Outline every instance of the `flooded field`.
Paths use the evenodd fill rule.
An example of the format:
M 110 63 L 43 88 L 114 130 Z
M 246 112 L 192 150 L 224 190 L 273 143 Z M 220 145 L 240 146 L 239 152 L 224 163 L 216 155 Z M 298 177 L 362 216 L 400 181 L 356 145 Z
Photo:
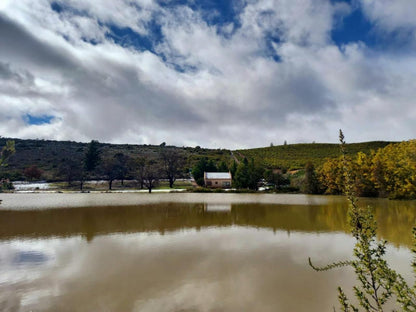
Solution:
M 349 290 L 356 280 L 349 268 L 320 273 L 314 272 L 308 265 L 308 257 L 321 264 L 350 258 L 354 241 L 348 233 L 346 201 L 341 197 L 327 197 L 296 195 L 179 194 L 149 195 L 141 194 L 1 194 L 3 201 L 0 212 L 0 311 L 331 311 L 337 304 L 336 286 L 340 285 Z M 416 202 L 405 202 L 382 200 L 361 200 L 361 204 L 375 206 L 380 237 L 389 240 L 388 257 L 394 268 L 411 278 L 411 229 L 416 219 Z

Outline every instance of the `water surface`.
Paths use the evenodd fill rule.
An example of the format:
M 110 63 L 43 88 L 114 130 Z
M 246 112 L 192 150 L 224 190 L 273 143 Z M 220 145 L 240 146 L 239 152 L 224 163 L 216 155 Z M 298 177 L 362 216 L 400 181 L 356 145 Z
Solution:
M 57 207 L 38 210 L 0 210 L 0 311 L 331 311 L 337 304 L 336 286 L 343 285 L 348 291 L 354 283 L 354 276 L 348 268 L 319 273 L 313 271 L 306 262 L 309 256 L 318 264 L 350 258 L 354 242 L 348 233 L 346 201 L 338 197 L 311 197 L 309 201 L 302 197 L 287 203 L 272 204 L 260 196 L 230 198 L 204 195 L 199 203 L 193 200 L 169 202 L 165 197 L 159 202 L 146 202 L 140 205 L 66 208 Z M 391 242 L 388 249 L 389 260 L 396 269 L 410 278 L 410 264 L 411 228 L 415 222 L 416 203 L 379 200 L 361 200 L 361 205 L 377 205 L 376 214 L 379 225 L 379 235 Z

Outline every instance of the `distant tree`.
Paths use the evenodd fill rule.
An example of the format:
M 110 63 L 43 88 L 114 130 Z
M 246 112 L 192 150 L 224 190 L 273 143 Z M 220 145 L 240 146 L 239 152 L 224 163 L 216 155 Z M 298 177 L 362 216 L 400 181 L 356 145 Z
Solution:
M 208 161 L 206 157 L 202 157 L 194 166 L 192 169 L 192 175 L 194 179 L 198 185 L 203 186 L 204 184 L 204 172 L 205 172 L 207 167 Z
M 58 174 L 61 178 L 62 176 L 68 184 L 68 186 L 71 186 L 73 181 L 79 180 L 80 182 L 80 186 L 81 192 L 83 188 L 84 176 L 84 169 L 81 164 L 82 164 L 81 160 L 79 159 L 70 158 L 66 158 L 60 165 L 58 169 Z
M 314 165 L 310 162 L 308 162 L 305 167 L 305 175 L 303 183 L 303 192 L 307 194 L 318 194 L 320 189 L 318 180 Z
M 256 190 L 258 189 L 258 182 L 262 177 L 264 170 L 261 166 L 255 164 L 253 159 L 249 162 L 245 157 L 242 162 L 238 165 L 237 170 L 235 174 L 234 183 L 237 188 L 246 188 Z
M 181 154 L 177 150 L 173 149 L 169 149 L 163 146 L 160 151 L 161 158 L 163 163 L 163 170 L 166 176 L 169 181 L 169 187 L 172 188 L 175 181 L 180 174 L 185 163 L 185 160 Z
M 99 142 L 95 140 L 92 140 L 88 145 L 86 153 L 84 159 L 84 166 L 86 171 L 90 173 L 90 172 L 94 171 L 100 162 L 101 160 L 100 152 L 99 147 Z
M 8 159 L 15 153 L 15 145 L 14 141 L 12 141 L 8 140 L 7 142 L 6 140 L 6 144 L 2 149 L 0 155 L 0 167 L 6 167 Z M 13 184 L 9 181 L 11 180 L 1 177 L 0 178 L 0 192 L 4 189 L 13 189 Z
M 223 161 L 221 161 L 218 167 L 218 171 L 221 172 L 228 172 L 229 170 L 227 164 Z
M 124 185 L 124 181 L 126 178 L 128 174 L 131 169 L 131 165 L 130 158 L 129 156 L 122 153 L 118 153 L 114 155 L 115 163 L 116 161 L 116 165 L 115 167 L 117 171 L 116 173 L 117 177 L 115 177 L 121 181 L 121 185 Z
M 264 173 L 264 177 L 267 182 L 273 184 L 275 189 L 280 189 L 282 186 L 290 184 L 290 183 L 289 179 L 282 174 L 282 172 L 272 172 L 274 171 L 270 169 L 266 169 Z
M 203 186 L 204 184 L 204 172 L 216 172 L 217 170 L 216 166 L 213 160 L 209 160 L 205 157 L 202 157 L 195 165 L 192 170 L 192 174 L 195 180 L 198 185 Z
M 10 157 L 15 153 L 15 142 L 10 140 L 8 140 L 7 142 L 6 140 L 6 145 L 2 148 L 0 158 L 0 166 L 7 166 L 7 162 Z
M 144 187 L 144 170 L 146 162 L 146 160 L 144 157 L 140 157 L 134 160 L 134 170 L 136 173 L 137 179 L 140 185 L 140 189 L 143 189 Z
M 109 158 L 104 159 L 102 166 L 103 173 L 105 177 L 108 182 L 108 189 L 112 191 L 112 185 L 114 181 L 118 177 L 119 173 L 119 164 L 117 160 L 113 157 Z
M 156 160 L 151 160 L 146 162 L 143 168 L 143 182 L 150 194 L 152 191 L 152 189 L 158 185 L 162 170 Z
M 43 172 L 35 165 L 33 165 L 29 167 L 24 169 L 23 173 L 25 177 L 31 181 L 35 180 L 39 180 Z
M 273 147 L 274 145 L 272 141 L 270 144 L 270 147 Z
M 230 172 L 233 178 L 234 178 L 235 175 L 237 170 L 237 162 L 234 160 L 229 169 Z
M 287 141 L 285 139 L 284 141 L 284 146 L 288 145 L 287 144 Z

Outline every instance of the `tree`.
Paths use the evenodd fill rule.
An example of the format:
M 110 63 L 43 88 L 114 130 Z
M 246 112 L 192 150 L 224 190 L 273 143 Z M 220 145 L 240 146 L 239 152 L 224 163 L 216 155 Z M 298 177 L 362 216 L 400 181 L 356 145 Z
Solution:
M 352 311 L 356 312 L 360 311 L 359 307 L 368 312 L 383 312 L 386 304 L 390 301 L 395 299 L 403 311 L 416 311 L 416 285 L 410 287 L 401 275 L 391 268 L 385 258 L 386 247 L 387 241 L 377 241 L 377 227 L 374 216 L 370 208 L 366 208 L 360 207 L 357 203 L 358 199 L 355 192 L 355 184 L 351 162 L 346 156 L 344 136 L 340 129 L 340 137 L 344 174 L 345 186 L 344 190 L 350 204 L 348 213 L 350 222 L 351 232 L 356 241 L 353 252 L 354 256 L 353 260 L 334 263 L 322 268 L 314 266 L 309 257 L 309 263 L 311 267 L 317 271 L 323 271 L 343 266 L 350 266 L 354 269 L 358 284 L 353 287 L 355 296 L 359 306 L 352 304 L 341 287 L 338 287 L 338 296 L 341 307 L 341 311 L 346 312 Z M 414 228 L 413 233 L 416 243 L 416 231 Z M 416 266 L 416 260 L 412 264 L 415 270 Z M 414 248 L 413 253 L 416 257 L 416 249 Z
M 83 173 L 84 169 L 82 168 L 81 163 L 82 163 L 80 159 L 68 158 L 63 161 L 59 167 L 58 171 L 58 175 L 63 177 L 66 181 L 68 184 L 68 186 L 71 186 L 72 182 L 76 180 L 80 180 L 80 188 L 82 192 L 83 184 Z
M 0 158 L 0 166 L 7 166 L 7 162 L 10 157 L 15 153 L 15 142 L 10 140 L 8 140 L 7 142 L 6 140 L 6 145 L 2 148 Z
M 217 170 L 216 166 L 213 160 L 208 160 L 206 157 L 202 157 L 195 165 L 192 170 L 192 173 L 193 177 L 198 185 L 203 186 L 204 184 L 204 172 L 216 172 Z
M 137 180 L 138 180 L 140 185 L 140 189 L 143 189 L 144 187 L 144 170 L 146 162 L 146 160 L 144 157 L 140 157 L 134 160 L 134 168 L 137 176 Z
M 253 159 L 249 162 L 245 157 L 242 162 L 238 165 L 237 170 L 235 174 L 234 183 L 237 188 L 246 188 L 256 190 L 258 189 L 258 183 L 262 176 L 264 171 L 264 169 L 258 165 L 255 164 Z
M 224 161 L 221 161 L 218 167 L 218 171 L 221 172 L 228 172 L 229 170 L 229 169 L 227 165 Z
M 171 148 L 167 148 L 164 144 L 161 148 L 160 153 L 163 164 L 163 170 L 166 176 L 169 181 L 169 187 L 172 188 L 175 181 L 180 174 L 183 167 L 185 163 L 183 156 L 176 150 Z
M 0 156 L 0 167 L 6 167 L 8 159 L 15 153 L 15 145 L 14 141 L 12 141 L 8 140 L 7 142 L 6 140 L 6 145 L 2 148 Z M 0 192 L 4 189 L 13 189 L 13 186 L 9 179 L 0 178 Z
M 229 170 L 233 178 L 234 178 L 237 170 L 237 163 L 234 159 L 233 162 L 230 167 Z
M 310 162 L 308 162 L 305 167 L 305 175 L 303 183 L 303 192 L 307 194 L 318 194 L 319 192 L 320 187 L 319 186 L 319 182 L 316 174 L 314 165 Z
M 25 177 L 29 179 L 31 181 L 35 180 L 39 180 L 43 172 L 35 165 L 32 165 L 32 166 L 25 168 L 23 173 Z
M 117 160 L 113 156 L 112 158 L 108 158 L 104 160 L 102 166 L 103 172 L 108 182 L 108 189 L 112 191 L 112 186 L 113 182 L 117 177 L 119 174 L 119 164 Z
M 95 140 L 92 140 L 88 145 L 86 153 L 84 159 L 84 166 L 86 171 L 90 173 L 90 172 L 94 171 L 100 162 L 101 160 L 100 152 L 99 147 L 99 142 Z
M 147 189 L 148 189 L 149 193 L 151 193 L 153 188 L 158 184 L 160 177 L 162 169 L 161 169 L 156 161 L 157 160 L 150 160 L 145 163 L 143 170 L 143 182 Z
M 114 155 L 114 157 L 116 164 L 115 169 L 117 170 L 116 174 L 116 178 L 120 180 L 121 181 L 121 185 L 124 185 L 124 181 L 126 178 L 131 168 L 130 167 L 130 158 L 129 156 L 122 153 L 118 153 Z

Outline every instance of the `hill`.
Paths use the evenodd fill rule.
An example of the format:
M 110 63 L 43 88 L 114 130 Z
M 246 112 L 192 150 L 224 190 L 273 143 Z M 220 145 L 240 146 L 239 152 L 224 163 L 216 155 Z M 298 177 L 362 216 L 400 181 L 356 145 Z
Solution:
M 22 174 L 24 169 L 34 165 L 41 169 L 44 172 L 43 177 L 49 180 L 59 179 L 58 172 L 61 165 L 65 163 L 68 159 L 77 160 L 81 163 L 86 151 L 88 143 L 82 143 L 70 141 L 36 140 L 28 139 L 29 140 L 10 138 L 0 138 L 0 149 L 4 146 L 7 140 L 15 140 L 15 145 L 16 153 L 9 159 L 7 167 L 1 169 L 4 174 L 13 180 L 19 180 L 23 178 Z M 159 145 L 110 144 L 110 143 L 99 143 L 102 158 L 108 158 L 118 153 L 122 153 L 132 158 L 136 158 L 141 157 L 158 159 L 158 154 L 160 149 Z M 229 150 L 219 149 L 208 149 L 197 147 L 184 147 L 166 146 L 167 149 L 174 149 L 181 153 L 186 160 L 186 164 L 184 168 L 184 172 L 188 172 L 191 167 L 202 157 L 206 157 L 213 160 L 218 163 L 222 161 L 229 163 L 231 160 L 231 155 Z
M 241 160 L 245 157 L 251 158 L 268 168 L 303 169 L 309 160 L 316 166 L 322 165 L 326 158 L 338 157 L 340 153 L 338 144 L 311 143 L 313 144 L 296 144 L 232 151 L 224 149 L 209 149 L 198 147 L 185 147 L 165 146 L 169 149 L 174 149 L 181 153 L 186 160 L 183 170 L 184 176 L 201 157 L 206 157 L 218 164 L 222 161 L 229 164 L 235 159 Z M 59 179 L 58 170 L 69 159 L 82 161 L 88 144 L 70 141 L 36 140 L 31 140 L 0 138 L 0 149 L 4 146 L 7 140 L 15 140 L 16 153 L 10 159 L 7 167 L 1 169 L 3 174 L 14 180 L 19 180 L 23 178 L 23 170 L 33 165 L 44 171 L 43 178 L 51 180 Z M 145 145 L 100 143 L 101 154 L 103 158 L 108 158 L 118 153 L 122 153 L 133 158 L 144 157 L 157 159 L 160 148 L 160 145 Z M 366 153 L 384 147 L 393 142 L 371 142 L 347 144 L 348 150 L 352 155 L 360 151 Z
M 237 158 L 242 159 L 243 157 L 252 158 L 257 162 L 262 164 L 268 168 L 285 168 L 291 170 L 304 168 L 307 162 L 311 162 L 317 167 L 323 164 L 326 158 L 338 157 L 340 154 L 339 144 L 315 143 L 308 144 L 295 144 L 275 146 L 260 148 L 240 150 L 235 151 L 234 154 Z M 347 144 L 347 149 L 348 153 L 353 154 L 360 152 L 369 153 L 373 150 L 376 150 L 384 147 L 393 142 L 377 141 L 371 142 L 355 143 Z

